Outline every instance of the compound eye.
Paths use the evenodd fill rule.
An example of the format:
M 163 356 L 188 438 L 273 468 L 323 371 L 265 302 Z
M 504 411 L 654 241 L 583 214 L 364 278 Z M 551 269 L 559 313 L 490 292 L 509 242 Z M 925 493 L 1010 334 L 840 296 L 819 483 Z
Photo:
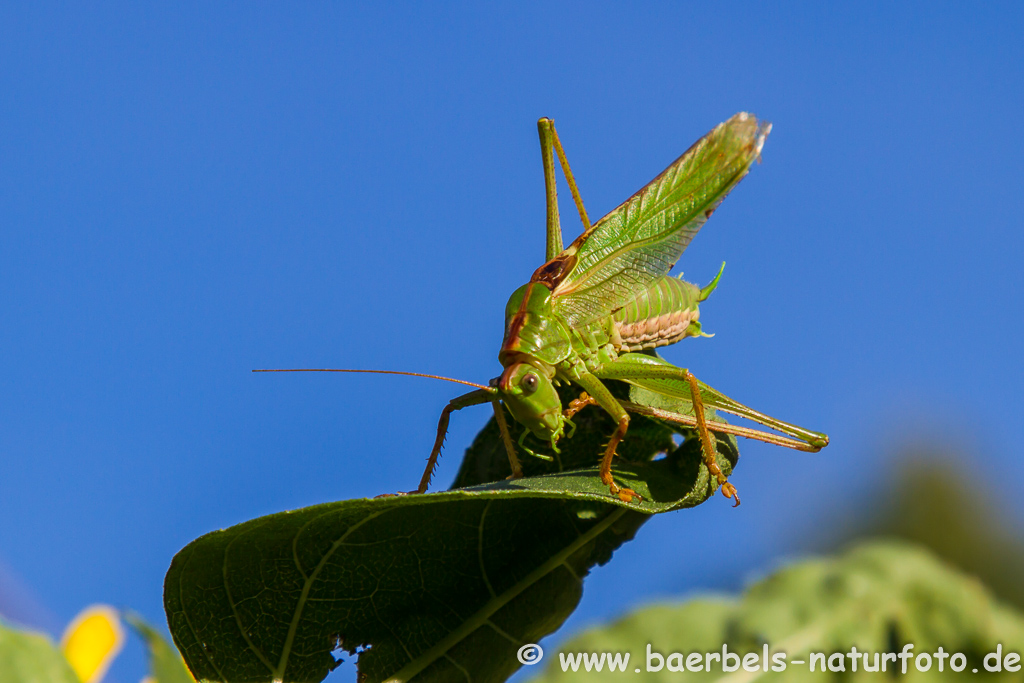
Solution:
M 521 384 L 524 394 L 529 395 L 533 393 L 538 389 L 539 381 L 537 374 L 531 372 L 525 375 Z

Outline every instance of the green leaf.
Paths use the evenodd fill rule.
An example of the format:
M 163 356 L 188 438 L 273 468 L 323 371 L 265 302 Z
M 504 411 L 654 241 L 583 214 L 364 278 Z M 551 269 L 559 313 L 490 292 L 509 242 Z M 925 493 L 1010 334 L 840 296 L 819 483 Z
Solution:
M 914 644 L 913 655 L 936 652 L 941 645 L 947 653 L 963 652 L 968 665 L 961 675 L 950 671 L 948 658 L 942 674 L 934 662 L 930 672 L 917 672 L 912 658 L 907 667 L 911 680 L 938 680 L 973 677 L 972 667 L 982 672 L 984 656 L 1001 644 L 1003 653 L 1024 652 L 1024 616 L 997 603 L 977 581 L 952 569 L 918 548 L 893 543 L 875 543 L 859 547 L 838 558 L 810 560 L 794 564 L 751 586 L 741 598 L 700 598 L 681 605 L 660 605 L 639 610 L 608 626 L 589 630 L 547 653 L 545 670 L 535 683 L 546 683 L 577 678 L 589 681 L 620 680 L 621 672 L 579 670 L 562 672 L 560 653 L 630 653 L 628 669 L 634 677 L 644 681 L 711 680 L 824 680 L 820 668 L 810 673 L 810 653 L 850 653 L 852 645 L 874 661 L 874 653 L 900 652 L 907 643 Z M 713 671 L 669 671 L 671 653 L 722 653 L 723 645 L 741 657 L 751 652 L 762 656 L 766 645 L 771 653 L 786 652 L 786 671 L 723 672 L 721 660 L 712 663 Z M 850 657 L 843 657 L 845 671 L 824 674 L 853 681 L 880 680 L 899 672 L 902 662 L 888 663 L 886 673 L 864 672 L 863 659 L 853 673 Z M 648 671 L 648 646 L 665 660 L 651 659 L 651 670 L 663 664 L 659 671 Z M 1020 680 L 1020 673 L 1002 673 L 1007 680 Z
M 17 630 L 0 621 L 0 680 L 4 683 L 80 683 L 64 656 L 47 636 L 33 632 Z
M 596 465 L 613 425 L 603 411 L 587 409 L 577 416 L 577 431 L 551 463 L 529 457 L 524 464 L 528 477 L 506 482 L 509 466 L 492 420 L 467 452 L 456 482 L 465 489 L 433 494 L 344 501 L 264 517 L 198 538 L 175 557 L 165 582 L 165 603 L 172 635 L 196 679 L 214 681 L 321 681 L 337 664 L 336 657 L 359 653 L 360 676 L 368 683 L 387 680 L 443 681 L 456 680 L 501 681 L 519 668 L 517 649 L 555 631 L 579 604 L 584 576 L 633 535 L 652 513 L 696 505 L 714 493 L 715 485 L 701 462 L 699 446 L 693 438 L 676 447 L 671 428 L 641 417 L 633 422 L 614 471 L 618 481 L 643 495 L 641 503 L 628 504 L 611 495 L 599 480 Z M 657 452 L 671 451 L 665 458 L 651 462 Z M 735 452 L 721 460 L 728 469 Z
M 337 658 L 357 654 L 361 681 L 503 680 L 519 668 L 517 648 L 554 632 L 578 605 L 585 575 L 631 537 L 652 514 L 700 504 L 716 491 L 716 483 L 702 463 L 699 442 L 688 430 L 636 415 L 612 469 L 617 481 L 644 496 L 630 505 L 613 496 L 599 479 L 597 464 L 615 425 L 605 412 L 591 406 L 576 416 L 577 431 L 549 461 L 525 457 L 525 478 L 507 482 L 509 464 L 493 417 L 466 453 L 453 490 L 443 493 L 336 502 L 264 517 L 201 537 L 177 554 L 166 577 L 164 598 L 172 635 L 196 679 L 212 681 L 320 681 L 339 663 Z M 719 434 L 719 465 L 728 473 L 736 461 L 735 440 Z M 629 386 L 615 382 L 610 389 L 620 398 L 629 396 Z M 564 404 L 575 397 L 569 387 L 560 388 Z M 678 432 L 687 437 L 679 447 L 672 438 Z M 541 452 L 546 444 L 532 443 Z
M 332 649 L 363 650 L 358 667 L 367 680 L 445 680 L 462 668 L 485 680 L 500 680 L 516 669 L 515 651 L 524 643 L 536 641 L 559 626 L 580 600 L 581 577 L 635 531 L 646 516 L 618 506 L 539 498 L 528 490 L 482 493 L 452 493 L 339 502 L 266 517 L 202 537 L 185 548 L 174 559 L 165 584 L 165 603 L 174 639 L 198 679 L 220 681 L 320 681 L 335 665 Z
M 818 524 L 808 545 L 823 552 L 850 545 L 853 540 L 875 536 L 893 537 L 929 548 L 940 558 L 983 581 L 996 596 L 1019 609 L 1024 609 L 1024 536 L 1012 506 L 1008 506 L 995 483 L 990 478 L 977 477 L 970 461 L 963 453 L 950 452 L 943 446 L 916 445 L 912 450 L 888 456 L 887 476 L 883 485 L 855 503 L 865 514 L 855 516 L 836 511 L 847 524 Z
M 129 612 L 124 615 L 124 619 L 140 636 L 146 645 L 149 654 L 150 676 L 155 683 L 195 683 L 178 652 L 152 627 L 137 614 Z

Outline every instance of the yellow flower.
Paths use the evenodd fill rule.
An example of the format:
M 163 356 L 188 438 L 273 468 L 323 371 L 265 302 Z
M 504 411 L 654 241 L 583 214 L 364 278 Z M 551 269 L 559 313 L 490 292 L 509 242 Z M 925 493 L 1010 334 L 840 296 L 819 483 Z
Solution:
M 72 668 L 83 683 L 97 683 L 103 678 L 112 662 L 123 646 L 124 633 L 117 610 L 105 605 L 93 605 L 80 612 L 66 628 L 61 641 L 61 648 Z

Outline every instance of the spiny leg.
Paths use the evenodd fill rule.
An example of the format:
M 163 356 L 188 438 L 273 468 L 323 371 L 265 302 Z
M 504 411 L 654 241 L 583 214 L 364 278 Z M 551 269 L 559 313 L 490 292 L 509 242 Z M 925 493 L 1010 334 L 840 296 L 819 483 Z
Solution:
M 600 468 L 600 477 L 602 482 L 609 487 L 610 492 L 626 502 L 632 502 L 634 498 L 641 500 L 641 496 L 631 489 L 624 487 L 619 487 L 614 481 L 611 471 L 611 465 L 615 455 L 618 444 L 623 440 L 629 425 L 629 415 L 598 378 L 590 374 L 583 374 L 577 381 L 586 391 L 591 399 L 610 414 L 617 423 L 616 429 L 607 445 Z
M 436 438 L 425 469 L 417 490 L 409 493 L 425 493 L 428 487 L 438 460 L 446 435 L 451 413 L 456 410 L 486 402 L 493 401 L 494 390 L 486 389 L 480 389 L 452 399 L 443 410 L 439 419 Z M 506 448 L 511 448 L 511 439 L 507 436 Z M 507 424 L 503 432 L 503 439 L 506 438 L 507 432 Z M 515 456 L 510 449 L 510 462 Z
M 507 452 L 512 472 L 510 479 L 515 479 L 523 477 L 523 472 L 512 442 L 511 436 L 500 401 L 491 399 L 492 405 L 496 421 L 498 425 L 502 440 Z
M 615 483 L 611 473 L 611 465 L 618 445 L 623 439 L 628 428 L 629 421 L 628 414 L 619 417 L 616 429 L 610 440 L 601 463 L 600 474 L 603 483 L 609 486 L 610 492 L 626 502 L 631 502 L 634 497 L 640 498 L 639 494 L 631 489 L 624 487 L 620 487 Z
M 691 401 L 698 433 L 702 447 L 702 459 L 711 474 L 715 476 L 726 498 L 735 498 L 738 506 L 739 500 L 735 487 L 730 484 L 715 460 L 715 449 L 708 430 L 700 384 L 689 370 L 674 366 L 660 359 L 634 354 L 624 354 L 614 361 L 606 363 L 594 371 L 595 378 L 620 380 L 634 383 L 644 386 L 643 380 L 660 380 L 659 384 L 649 388 L 665 395 L 687 399 Z M 686 382 L 678 389 L 672 387 L 672 380 Z M 711 393 L 715 396 L 714 390 L 707 388 Z
M 704 406 L 696 378 L 690 371 L 686 370 L 685 378 L 690 385 L 694 412 L 697 424 L 697 430 L 702 446 L 702 454 L 704 462 L 710 473 L 715 476 L 724 496 L 728 498 L 735 498 L 734 508 L 740 504 L 740 500 L 737 490 L 728 480 L 717 463 L 715 456 L 716 450 L 712 442 L 707 426 Z

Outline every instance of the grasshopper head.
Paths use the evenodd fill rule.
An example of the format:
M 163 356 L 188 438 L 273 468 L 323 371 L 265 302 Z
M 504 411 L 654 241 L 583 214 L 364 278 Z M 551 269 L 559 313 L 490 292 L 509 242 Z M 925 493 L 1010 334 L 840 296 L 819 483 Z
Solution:
M 511 364 L 504 371 L 498 381 L 498 387 L 502 399 L 516 420 L 525 426 L 537 437 L 554 445 L 564 432 L 564 422 L 561 401 L 553 385 L 549 374 L 536 365 L 524 361 Z

